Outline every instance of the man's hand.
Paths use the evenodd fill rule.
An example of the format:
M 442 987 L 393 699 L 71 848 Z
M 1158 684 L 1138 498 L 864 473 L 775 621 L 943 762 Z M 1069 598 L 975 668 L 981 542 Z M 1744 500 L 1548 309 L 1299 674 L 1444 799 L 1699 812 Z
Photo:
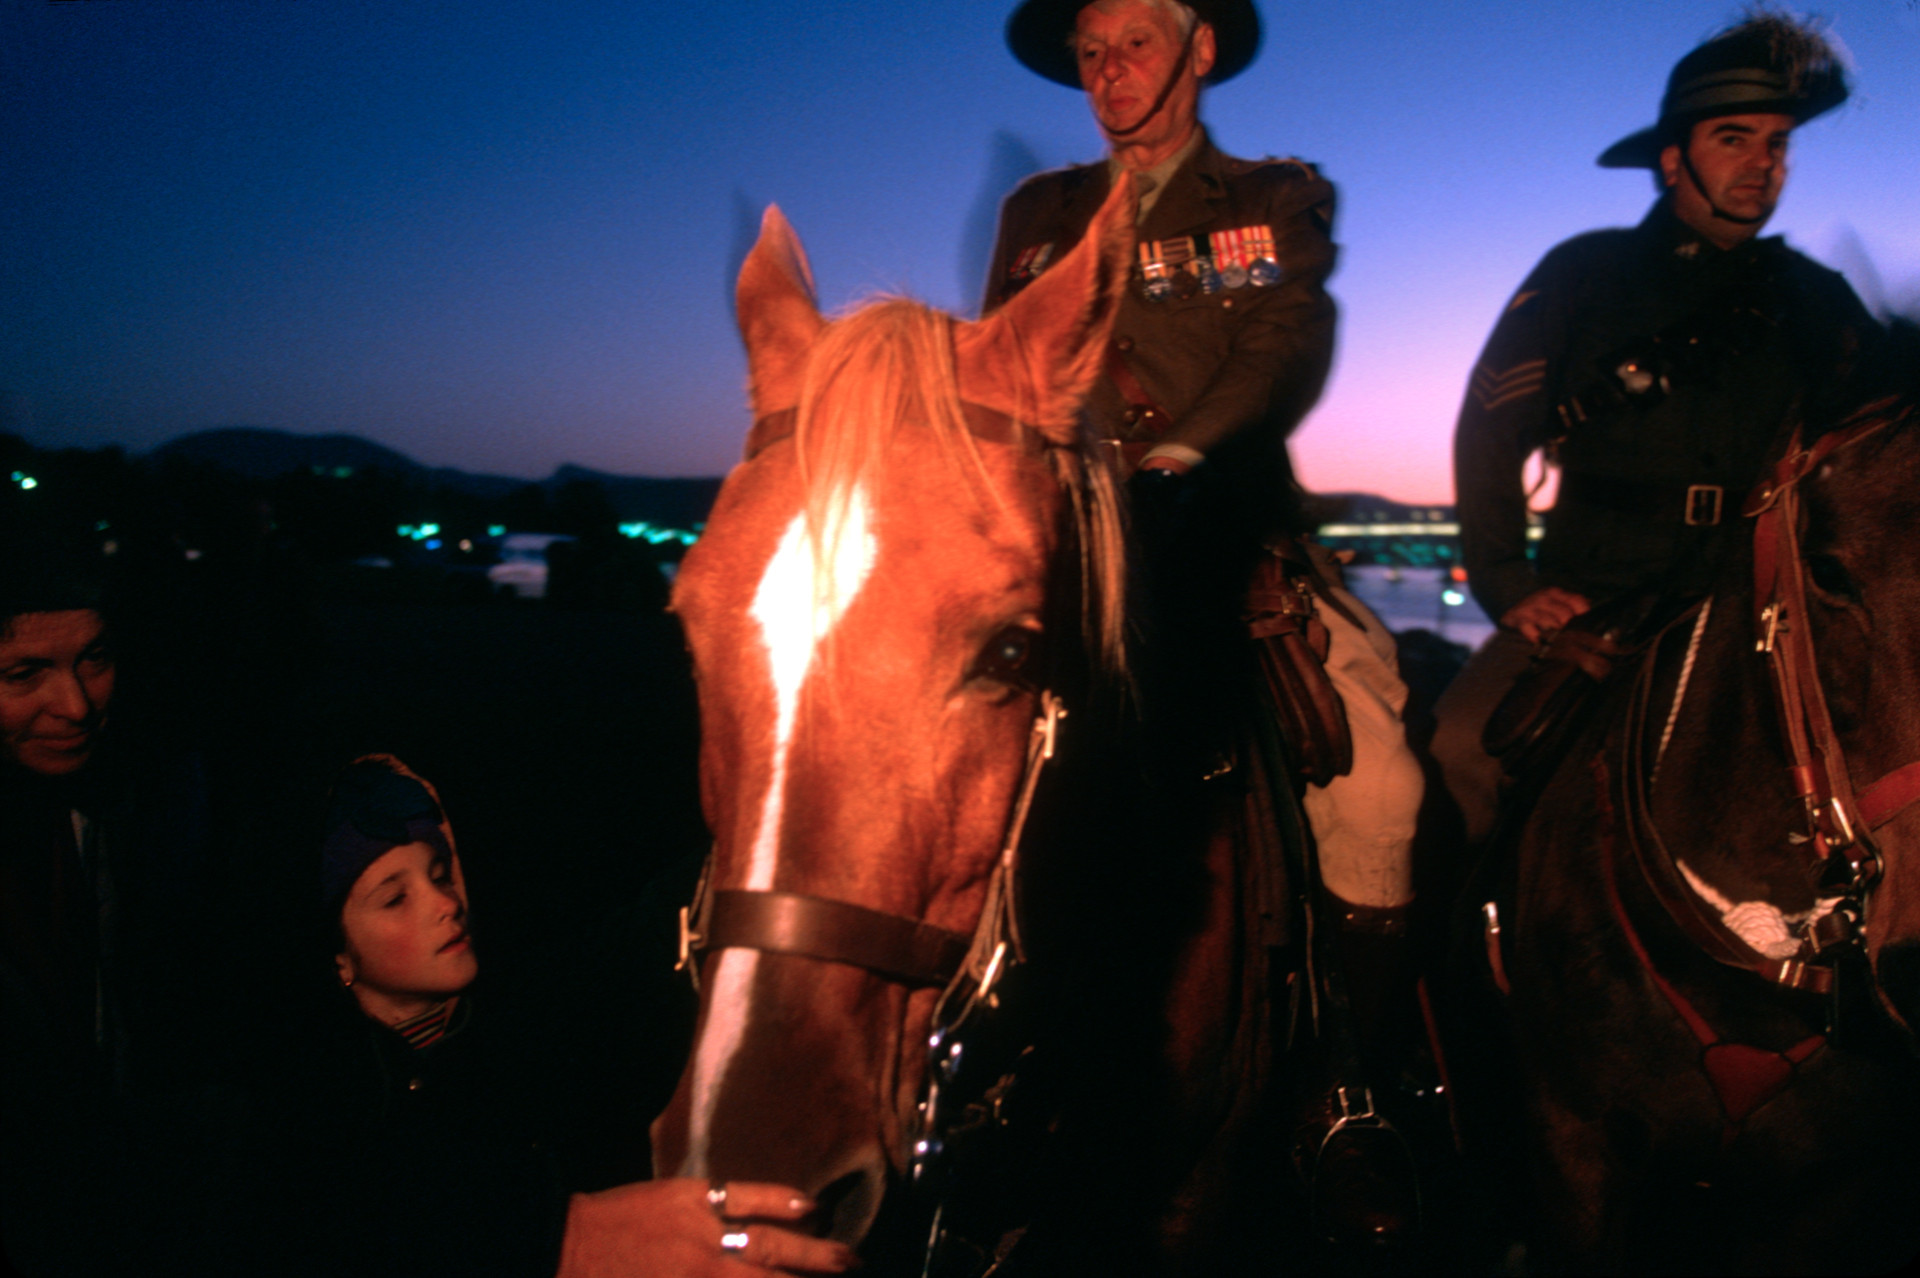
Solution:
M 752 1182 L 728 1182 L 723 1217 L 709 1204 L 708 1183 L 691 1177 L 625 1185 L 592 1194 L 575 1194 L 570 1201 L 558 1278 L 778 1278 L 779 1274 L 837 1274 L 859 1265 L 854 1253 L 841 1243 L 811 1237 L 769 1222 L 797 1222 L 816 1209 L 813 1200 L 788 1187 Z M 723 1249 L 721 1238 L 746 1234 L 744 1250 Z
M 1500 627 L 1517 631 L 1530 642 L 1537 643 L 1550 637 L 1574 618 L 1590 610 L 1591 602 L 1582 595 L 1556 587 L 1546 587 L 1527 596 L 1503 615 L 1498 622 Z

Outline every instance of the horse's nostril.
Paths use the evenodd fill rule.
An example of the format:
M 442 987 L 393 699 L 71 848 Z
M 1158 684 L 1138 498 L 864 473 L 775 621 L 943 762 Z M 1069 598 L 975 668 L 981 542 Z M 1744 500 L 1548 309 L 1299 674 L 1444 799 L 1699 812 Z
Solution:
M 857 1245 L 870 1226 L 878 1208 L 883 1187 L 880 1176 L 872 1169 L 860 1168 L 849 1172 L 830 1182 L 815 1194 L 821 1217 L 827 1225 L 827 1236 L 851 1245 Z

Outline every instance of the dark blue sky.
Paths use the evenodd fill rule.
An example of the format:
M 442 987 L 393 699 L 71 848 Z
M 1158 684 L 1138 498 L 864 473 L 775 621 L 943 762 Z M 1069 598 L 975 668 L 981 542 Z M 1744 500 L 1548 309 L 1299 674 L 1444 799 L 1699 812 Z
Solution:
M 362 434 L 434 463 L 536 478 L 565 460 L 623 473 L 716 474 L 732 463 L 747 423 L 727 273 L 760 206 L 780 202 L 810 249 L 825 305 L 842 306 L 875 289 L 901 289 L 954 309 L 974 304 L 992 204 L 1023 169 L 1094 158 L 1101 148 L 1080 97 L 1019 69 L 999 42 L 1009 0 L 918 6 L 875 0 L 668 5 L 646 0 L 0 0 L 0 425 L 41 444 L 150 446 L 190 429 L 231 423 Z M 1667 68 L 1738 10 L 1720 0 L 1261 2 L 1268 37 L 1259 62 L 1203 105 L 1218 141 L 1236 154 L 1300 154 L 1339 182 L 1343 324 L 1336 380 L 1295 446 L 1309 484 L 1444 500 L 1448 435 L 1467 370 L 1500 304 L 1539 254 L 1569 233 L 1637 220 L 1652 194 L 1646 177 L 1592 166 L 1603 146 L 1652 119 Z M 1825 9 L 1859 65 L 1857 101 L 1796 137 L 1795 171 L 1773 230 L 1859 279 L 1871 261 L 1896 302 L 1920 287 L 1920 14 L 1912 0 L 1844 0 Z

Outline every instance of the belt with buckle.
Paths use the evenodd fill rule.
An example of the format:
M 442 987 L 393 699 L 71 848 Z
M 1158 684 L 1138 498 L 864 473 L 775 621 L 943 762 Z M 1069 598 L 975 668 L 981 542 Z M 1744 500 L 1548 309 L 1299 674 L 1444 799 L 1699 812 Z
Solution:
M 1716 484 L 1691 484 L 1683 488 L 1672 483 L 1652 482 L 1574 472 L 1564 472 L 1560 487 L 1560 499 L 1622 513 L 1668 518 L 1678 513 L 1687 526 L 1713 526 L 1720 524 L 1725 508 L 1725 488 Z

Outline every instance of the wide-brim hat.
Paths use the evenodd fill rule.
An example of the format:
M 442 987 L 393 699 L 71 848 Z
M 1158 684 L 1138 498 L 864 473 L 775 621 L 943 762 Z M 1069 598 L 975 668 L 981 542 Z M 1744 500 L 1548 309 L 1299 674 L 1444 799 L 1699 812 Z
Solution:
M 1611 145 L 1597 158 L 1599 166 L 1613 168 L 1658 168 L 1660 152 L 1698 121 L 1739 114 L 1785 114 L 1802 124 L 1843 104 L 1851 92 L 1845 70 L 1833 47 L 1818 30 L 1781 15 L 1770 14 L 1741 23 L 1717 35 L 1678 61 L 1669 78 L 1658 122 Z
M 1024 66 L 1047 79 L 1074 89 L 1082 88 L 1076 60 L 1069 45 L 1079 13 L 1091 0 L 1024 0 L 1008 19 L 1005 35 L 1008 47 Z M 1256 57 L 1261 39 L 1260 20 L 1252 0 L 1186 0 L 1201 21 L 1214 28 L 1217 54 L 1206 83 L 1221 84 L 1244 70 Z

